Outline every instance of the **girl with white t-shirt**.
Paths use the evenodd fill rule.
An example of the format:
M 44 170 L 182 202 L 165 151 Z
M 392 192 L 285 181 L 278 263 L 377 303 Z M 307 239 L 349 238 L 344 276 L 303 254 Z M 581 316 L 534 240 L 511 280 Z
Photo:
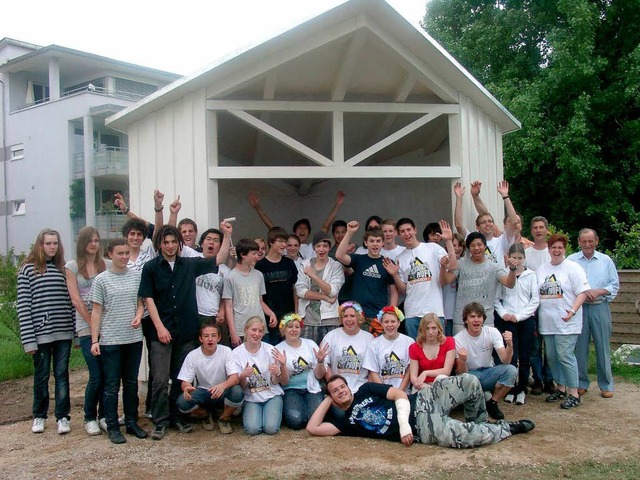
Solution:
M 305 427 L 310 417 L 323 400 L 323 395 L 318 380 L 322 378 L 326 372 L 324 361 L 328 352 L 328 346 L 325 345 L 321 350 L 313 340 L 300 337 L 303 326 L 303 321 L 299 314 L 289 313 L 282 318 L 279 325 L 279 329 L 285 340 L 276 346 L 286 357 L 286 368 L 288 372 L 288 381 L 285 385 L 282 381 L 284 391 L 283 406 L 285 425 L 294 430 L 299 430 Z
M 244 342 L 233 350 L 235 372 L 239 375 L 240 384 L 244 392 L 243 423 L 245 432 L 250 435 L 256 435 L 262 433 L 273 435 L 279 431 L 282 418 L 283 402 L 283 390 L 280 383 L 288 384 L 288 371 L 286 367 L 286 354 L 261 340 L 265 333 L 265 324 L 262 318 L 255 316 L 248 319 L 244 328 Z
M 383 328 L 383 335 L 375 337 L 366 353 L 363 366 L 369 371 L 369 381 L 377 383 L 387 384 L 404 391 L 408 391 L 409 383 L 409 346 L 414 343 L 412 339 L 406 335 L 399 333 L 398 329 L 404 319 L 403 313 L 396 306 L 386 306 L 379 312 L 377 317 Z

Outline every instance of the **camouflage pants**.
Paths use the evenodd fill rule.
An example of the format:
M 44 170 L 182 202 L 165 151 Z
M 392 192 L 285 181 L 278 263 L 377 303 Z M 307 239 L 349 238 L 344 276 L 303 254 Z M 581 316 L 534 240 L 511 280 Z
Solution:
M 505 423 L 488 423 L 484 395 L 479 380 L 473 376 L 466 373 L 436 381 L 431 385 L 420 390 L 417 395 L 415 408 L 416 426 L 419 442 L 426 444 L 437 444 L 444 447 L 461 448 L 469 448 L 496 443 L 511 435 L 509 428 Z M 460 405 L 464 405 L 465 422 L 449 418 L 450 411 Z

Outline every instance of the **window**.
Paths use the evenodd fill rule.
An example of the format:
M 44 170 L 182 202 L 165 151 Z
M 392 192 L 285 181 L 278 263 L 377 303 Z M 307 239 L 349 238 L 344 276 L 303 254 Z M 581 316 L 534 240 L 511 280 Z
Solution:
M 49 86 L 36 84 L 34 82 L 33 86 L 34 94 L 34 100 L 36 104 L 44 102 L 49 100 L 50 94 Z
M 18 144 L 10 147 L 10 160 L 19 160 L 24 158 L 24 145 L 22 144 Z
M 15 216 L 21 216 L 26 214 L 26 204 L 25 200 L 17 200 L 13 202 L 13 206 L 12 215 Z

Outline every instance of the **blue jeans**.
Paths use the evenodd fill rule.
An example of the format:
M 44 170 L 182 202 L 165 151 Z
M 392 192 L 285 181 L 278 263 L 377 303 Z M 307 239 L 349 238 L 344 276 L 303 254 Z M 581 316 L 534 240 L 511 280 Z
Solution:
M 547 351 L 547 358 L 554 378 L 556 382 L 569 388 L 578 388 L 578 366 L 575 351 L 577 341 L 579 334 L 570 334 L 568 335 L 544 335 L 544 340 Z
M 104 410 L 108 431 L 119 430 L 118 415 L 118 395 L 121 379 L 123 390 L 123 408 L 126 426 L 131 426 L 137 423 L 138 405 L 138 385 L 137 380 L 142 352 L 142 341 L 130 344 L 112 345 L 100 345 L 104 380 Z
M 312 393 L 305 389 L 293 388 L 285 390 L 283 406 L 285 424 L 290 428 L 294 430 L 299 430 L 305 428 L 306 424 L 313 413 L 321 403 L 324 395 L 320 392 Z
M 529 317 L 528 319 L 514 323 L 504 321 L 500 316 L 496 315 L 495 322 L 495 327 L 502 333 L 508 331 L 512 333 L 513 343 L 513 353 L 511 363 L 514 367 L 518 368 L 518 379 L 517 386 L 511 391 L 514 395 L 527 390 L 529 372 L 531 364 L 530 359 L 530 353 L 534 335 L 534 317 Z
M 89 378 L 85 388 L 84 405 L 84 418 L 85 422 L 94 421 L 98 418 L 104 418 L 103 395 L 103 378 L 101 362 L 101 357 L 92 355 L 91 350 L 91 335 L 83 336 L 78 339 L 81 351 L 88 369 Z
M 421 317 L 409 317 L 405 318 L 404 325 L 405 323 L 406 335 L 414 340 L 416 340 L 421 319 Z M 439 317 L 444 332 L 446 325 L 444 317 Z
M 538 330 L 538 319 L 537 314 L 534 317 L 534 330 L 532 346 L 531 345 L 530 361 L 533 379 L 537 382 L 547 383 L 553 381 L 553 377 L 547 360 L 546 349 L 543 351 L 544 342 L 543 341 L 543 337 Z
M 152 412 L 154 425 L 166 427 L 176 422 L 178 418 L 177 400 L 181 392 L 181 382 L 177 377 L 187 354 L 199 346 L 198 339 L 191 340 L 175 340 L 166 345 L 157 340 L 151 340 L 149 347 L 151 362 L 150 367 L 153 380 L 152 389 Z M 170 390 L 168 392 L 168 384 L 170 378 L 172 382 Z
M 264 402 L 259 403 L 251 402 L 245 402 L 243 409 L 243 423 L 245 432 L 250 435 L 256 435 L 264 432 L 265 433 L 271 435 L 275 434 L 279 431 L 282 418 L 283 406 L 283 399 L 282 395 L 277 395 Z
M 514 386 L 517 373 L 517 369 L 512 364 L 502 364 L 491 367 L 487 367 L 469 371 L 468 373 L 478 378 L 480 381 L 483 391 L 492 392 L 497 384 L 503 385 L 508 387 L 512 387 Z
M 197 388 L 191 395 L 191 400 L 185 399 L 184 394 L 181 393 L 177 401 L 177 406 L 180 412 L 185 413 L 189 413 L 200 407 L 209 411 L 222 408 L 226 405 L 237 409 L 243 405 L 244 395 L 242 388 L 238 385 L 234 385 L 233 387 L 226 389 L 221 397 L 213 399 L 208 389 L 202 388 Z
M 590 384 L 588 373 L 588 365 L 590 337 L 592 337 L 595 346 L 597 382 L 599 387 L 602 391 L 614 391 L 614 385 L 611 367 L 610 351 L 611 319 L 610 307 L 608 301 L 598 304 L 583 304 L 583 326 L 576 345 L 576 355 L 578 364 L 579 380 L 579 388 L 588 389 Z
M 38 345 L 38 349 L 33 356 L 34 372 L 33 413 L 33 418 L 47 418 L 49 403 L 49 380 L 52 360 L 55 385 L 55 419 L 70 418 L 69 371 L 69 362 L 72 340 L 60 340 L 49 343 Z

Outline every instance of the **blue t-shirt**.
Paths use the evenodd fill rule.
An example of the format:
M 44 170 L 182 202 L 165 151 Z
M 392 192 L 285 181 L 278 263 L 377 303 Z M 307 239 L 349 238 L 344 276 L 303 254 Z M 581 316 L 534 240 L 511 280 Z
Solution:
M 366 254 L 362 255 L 354 254 L 350 256 L 351 258 L 351 264 L 347 266 L 353 269 L 353 283 L 351 293 L 351 300 L 357 301 L 362 307 L 367 318 L 375 318 L 380 310 L 388 304 L 388 286 L 394 284 L 393 278 L 386 270 L 383 266 L 383 257 L 373 258 Z

